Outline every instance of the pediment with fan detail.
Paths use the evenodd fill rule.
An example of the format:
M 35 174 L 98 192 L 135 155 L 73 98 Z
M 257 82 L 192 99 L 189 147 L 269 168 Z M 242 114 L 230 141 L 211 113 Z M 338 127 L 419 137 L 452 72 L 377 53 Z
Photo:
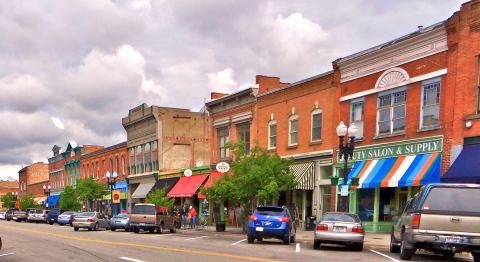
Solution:
M 375 88 L 384 88 L 395 85 L 398 85 L 405 82 L 410 78 L 408 74 L 404 69 L 400 68 L 391 68 L 383 73 L 379 78 L 376 83 Z

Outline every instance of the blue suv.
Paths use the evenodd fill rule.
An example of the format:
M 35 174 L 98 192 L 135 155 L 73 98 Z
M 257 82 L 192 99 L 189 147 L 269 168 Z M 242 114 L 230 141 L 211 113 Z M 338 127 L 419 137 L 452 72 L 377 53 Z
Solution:
M 247 238 L 249 243 L 253 243 L 255 239 L 261 241 L 265 238 L 275 238 L 283 240 L 284 244 L 289 244 L 295 242 L 296 229 L 294 217 L 292 217 L 287 207 L 269 206 L 258 206 L 249 218 Z

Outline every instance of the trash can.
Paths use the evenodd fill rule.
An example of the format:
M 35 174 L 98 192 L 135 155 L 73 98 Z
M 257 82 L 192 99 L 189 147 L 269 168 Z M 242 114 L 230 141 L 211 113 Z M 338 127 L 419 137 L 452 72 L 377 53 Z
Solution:
M 219 232 L 224 232 L 226 228 L 226 226 L 225 221 L 222 221 L 221 217 L 221 213 L 220 204 L 218 203 L 217 202 L 214 206 L 214 218 L 216 226 L 216 231 Z
M 305 230 L 307 231 L 311 231 L 315 229 L 315 222 L 316 218 L 315 216 L 311 216 L 306 218 Z

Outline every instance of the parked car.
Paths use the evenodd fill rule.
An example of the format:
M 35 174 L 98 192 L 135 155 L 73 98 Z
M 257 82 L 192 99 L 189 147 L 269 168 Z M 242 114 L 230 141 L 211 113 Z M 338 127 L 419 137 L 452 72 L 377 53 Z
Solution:
M 19 209 L 16 208 L 10 208 L 6 211 L 5 218 L 8 221 L 12 220 L 13 216 L 13 212 Z
M 261 241 L 265 238 L 276 238 L 282 240 L 287 245 L 295 241 L 296 232 L 295 219 L 291 215 L 287 207 L 269 206 L 258 206 L 249 218 L 247 238 L 248 243 L 254 243 L 255 238 L 256 240 Z
M 17 222 L 27 222 L 27 213 L 24 211 L 23 211 L 15 210 L 17 211 L 13 211 L 12 217 L 12 221 L 13 220 Z
M 93 231 L 92 230 L 96 231 L 101 228 L 105 228 L 106 230 L 110 229 L 109 226 L 109 221 L 105 216 L 103 213 L 97 212 L 83 212 L 74 217 L 72 224 L 74 228 L 75 231 L 77 231 L 81 228 L 86 228 L 90 231 Z
M 411 199 L 406 204 L 400 216 L 396 221 L 391 233 L 390 252 L 395 253 L 400 253 L 401 260 L 410 260 L 416 250 L 421 249 L 441 254 L 451 259 L 457 252 L 471 252 L 475 261 L 480 261 L 480 185 L 468 184 L 431 184 L 424 187 Z
M 117 229 L 123 229 L 128 232 L 130 230 L 129 225 L 129 216 L 128 214 L 120 213 L 113 217 L 110 221 L 110 227 L 111 231 L 115 231 Z
M 31 215 L 32 216 L 28 218 L 29 222 L 42 223 L 46 223 L 47 221 L 47 216 L 49 211 L 47 210 L 37 210 L 36 213 Z
M 364 228 L 358 215 L 349 213 L 335 212 L 330 212 L 324 214 L 320 222 L 316 226 L 314 233 L 314 249 L 319 249 L 322 243 L 341 244 L 351 245 L 356 250 L 362 251 L 363 247 L 365 232 Z
M 38 211 L 40 210 L 32 209 L 28 209 L 26 213 L 27 217 L 27 222 L 31 222 L 30 223 L 34 222 L 33 219 L 36 215 L 37 211 Z
M 6 218 L 5 219 L 6 212 L 4 211 L 0 211 L 0 218 L 1 220 L 5 220 Z
M 50 208 L 47 218 L 47 222 L 51 225 L 55 224 L 53 223 L 58 223 L 58 216 L 63 213 L 67 211 L 68 210 L 63 210 L 59 208 L 52 208 L 51 210 Z
M 73 226 L 73 221 L 75 217 L 76 216 L 82 213 L 80 212 L 74 212 L 70 217 L 69 222 L 69 224 L 72 228 Z
M 71 219 L 71 218 L 74 213 L 73 211 L 67 211 L 62 213 L 58 216 L 57 221 L 59 225 L 70 225 Z
M 181 224 L 181 219 L 173 214 L 173 209 L 171 212 L 167 207 L 157 206 L 153 204 L 136 204 L 134 207 L 130 216 L 129 224 L 131 230 L 135 233 L 139 233 L 140 230 L 147 231 L 147 230 L 151 233 L 157 231 L 157 233 L 163 233 L 164 229 L 168 229 L 172 233 L 176 233 L 177 226 Z

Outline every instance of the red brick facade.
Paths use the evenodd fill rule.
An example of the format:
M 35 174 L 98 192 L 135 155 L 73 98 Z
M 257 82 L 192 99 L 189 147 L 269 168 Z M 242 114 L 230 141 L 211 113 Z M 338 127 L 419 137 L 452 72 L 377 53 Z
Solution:
M 80 167 L 81 165 L 80 173 L 81 179 L 91 177 L 102 182 L 106 184 L 106 179 L 105 175 L 108 170 L 111 173 L 115 172 L 118 174 L 117 181 L 121 181 L 125 179 L 128 175 L 129 157 L 128 158 L 127 142 L 122 143 L 98 150 L 84 155 L 80 157 Z
M 19 172 L 19 184 L 20 188 L 19 195 L 32 194 L 36 196 L 43 196 L 43 187 L 41 194 L 39 193 L 36 185 L 41 184 L 42 188 L 45 183 L 46 186 L 49 182 L 49 173 L 48 164 L 39 162 L 23 168 Z

